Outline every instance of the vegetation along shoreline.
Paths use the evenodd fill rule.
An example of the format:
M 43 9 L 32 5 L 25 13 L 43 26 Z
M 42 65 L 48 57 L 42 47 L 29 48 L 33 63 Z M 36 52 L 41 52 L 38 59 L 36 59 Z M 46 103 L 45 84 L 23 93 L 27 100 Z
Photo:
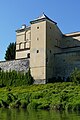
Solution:
M 0 71 L 0 107 L 9 108 L 18 108 L 35 109 L 50 109 L 62 111 L 62 110 L 75 111 L 80 111 L 80 76 L 80 70 L 75 69 L 68 80 L 66 81 L 68 82 L 63 82 L 61 79 L 53 83 L 42 84 L 34 85 L 33 83 L 33 79 L 30 74 L 30 71 L 27 72 L 29 73 L 24 74 L 19 72 L 18 74 L 16 71 L 5 71 L 7 72 Z

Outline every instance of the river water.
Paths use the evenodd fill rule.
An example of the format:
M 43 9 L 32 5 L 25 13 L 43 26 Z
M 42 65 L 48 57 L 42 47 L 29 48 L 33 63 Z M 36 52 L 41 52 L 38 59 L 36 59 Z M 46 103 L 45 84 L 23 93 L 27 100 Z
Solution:
M 51 111 L 44 110 L 40 110 L 34 111 L 36 110 L 32 110 L 26 111 L 28 110 L 24 110 L 20 109 L 22 110 L 16 109 L 0 109 L 0 120 L 80 120 L 80 113 L 78 112 L 74 113 L 76 112 L 72 113 L 73 112 L 70 113 L 62 111 L 64 112 L 62 112 L 50 110 Z

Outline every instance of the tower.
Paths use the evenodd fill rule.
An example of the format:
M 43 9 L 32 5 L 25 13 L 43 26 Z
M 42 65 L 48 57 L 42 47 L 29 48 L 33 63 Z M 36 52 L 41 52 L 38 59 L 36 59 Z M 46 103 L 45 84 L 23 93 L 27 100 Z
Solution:
M 60 41 L 61 37 L 61 33 L 59 29 L 56 24 L 57 24 L 57 23 L 48 18 L 44 13 L 41 17 L 39 17 L 36 19 L 30 22 L 31 24 L 31 39 L 30 56 L 30 66 L 31 74 L 35 80 L 35 83 L 45 83 L 54 76 L 55 71 L 54 68 L 55 70 L 54 63 L 54 53 L 58 52 L 59 51 L 57 47 L 54 46 L 57 46 L 57 42 L 59 46 L 59 43 L 56 41 Z

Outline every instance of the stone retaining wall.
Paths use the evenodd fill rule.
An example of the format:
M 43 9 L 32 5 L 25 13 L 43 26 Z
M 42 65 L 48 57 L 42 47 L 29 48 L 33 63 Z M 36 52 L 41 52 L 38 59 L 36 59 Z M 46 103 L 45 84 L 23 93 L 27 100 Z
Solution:
M 9 61 L 0 61 L 0 69 L 5 71 L 8 70 L 8 71 L 11 70 L 19 71 L 23 72 L 27 72 L 29 68 L 29 59 L 25 58 L 27 59 L 22 59 Z

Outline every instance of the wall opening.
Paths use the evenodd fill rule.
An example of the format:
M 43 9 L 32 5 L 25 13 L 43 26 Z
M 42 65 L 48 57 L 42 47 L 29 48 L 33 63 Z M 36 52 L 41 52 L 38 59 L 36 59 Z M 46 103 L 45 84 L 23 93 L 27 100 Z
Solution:
M 37 53 L 39 53 L 39 50 L 37 50 Z
M 27 58 L 30 58 L 30 53 L 28 53 L 27 56 Z

